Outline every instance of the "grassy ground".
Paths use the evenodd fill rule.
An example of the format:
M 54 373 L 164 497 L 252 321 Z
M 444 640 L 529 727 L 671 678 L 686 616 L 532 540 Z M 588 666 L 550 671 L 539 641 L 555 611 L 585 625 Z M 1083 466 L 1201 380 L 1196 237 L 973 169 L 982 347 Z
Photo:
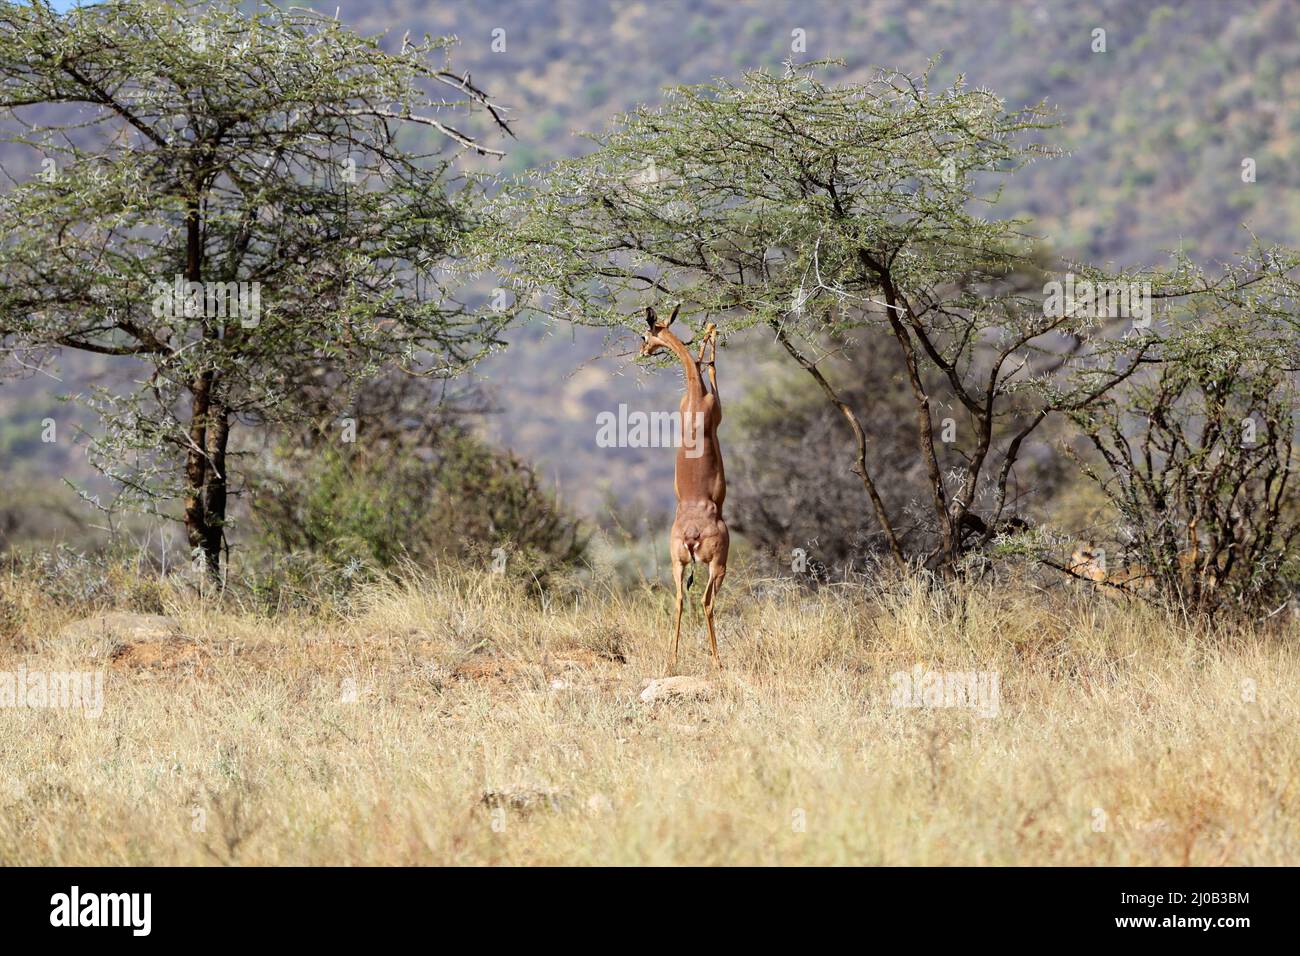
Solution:
M 718 603 L 725 671 L 710 698 L 646 705 L 638 699 L 646 678 L 662 676 L 669 602 L 663 593 L 601 594 L 542 608 L 501 577 L 447 573 L 414 585 L 377 587 L 347 616 L 261 617 L 172 592 L 163 599 L 179 638 L 125 640 L 92 627 L 60 633 L 75 615 L 21 580 L 0 584 L 5 612 L 0 671 L 104 670 L 104 710 L 98 718 L 56 709 L 0 708 L 0 864 L 1296 864 L 1300 845 L 1299 658 L 1295 620 L 1264 630 L 1193 628 L 1176 619 L 1071 591 L 972 588 L 957 599 L 936 597 L 912 582 L 886 592 L 750 593 L 735 573 Z M 895 707 L 892 674 L 922 670 L 993 672 L 999 680 L 998 713 L 986 718 L 965 707 Z M 701 625 L 694 619 L 684 641 L 683 672 L 711 678 Z

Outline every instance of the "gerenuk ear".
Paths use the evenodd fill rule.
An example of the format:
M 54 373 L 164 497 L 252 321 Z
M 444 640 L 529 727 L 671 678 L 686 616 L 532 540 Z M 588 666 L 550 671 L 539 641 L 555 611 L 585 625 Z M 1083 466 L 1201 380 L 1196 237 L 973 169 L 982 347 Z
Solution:
M 667 322 L 664 325 L 664 327 L 670 326 L 676 319 L 681 307 L 681 303 L 678 303 Z
M 652 307 L 646 307 L 646 317 L 649 328 L 653 331 L 656 329 L 656 313 Z

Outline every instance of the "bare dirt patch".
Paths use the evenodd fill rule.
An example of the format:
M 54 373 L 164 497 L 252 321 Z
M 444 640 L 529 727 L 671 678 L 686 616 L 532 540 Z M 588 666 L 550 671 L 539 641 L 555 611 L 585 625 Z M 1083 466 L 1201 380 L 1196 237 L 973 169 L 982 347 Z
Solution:
M 182 639 L 163 641 L 139 641 L 118 644 L 109 654 L 110 667 L 119 671 L 141 671 L 158 672 L 193 667 L 200 663 L 203 655 L 197 642 Z

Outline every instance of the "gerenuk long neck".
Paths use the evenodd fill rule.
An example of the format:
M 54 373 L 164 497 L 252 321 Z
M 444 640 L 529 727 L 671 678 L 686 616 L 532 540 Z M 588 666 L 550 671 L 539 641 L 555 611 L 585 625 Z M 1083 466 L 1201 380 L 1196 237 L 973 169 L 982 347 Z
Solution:
M 665 328 L 658 333 L 658 337 L 669 346 L 683 365 L 686 382 L 687 395 L 692 404 L 702 402 L 704 395 L 703 385 L 698 365 L 686 345 Z

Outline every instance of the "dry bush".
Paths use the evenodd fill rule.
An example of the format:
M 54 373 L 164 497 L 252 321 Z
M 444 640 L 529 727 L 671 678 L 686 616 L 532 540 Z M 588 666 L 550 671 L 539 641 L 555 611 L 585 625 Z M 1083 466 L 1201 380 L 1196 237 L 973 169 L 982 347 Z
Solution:
M 1115 580 L 1125 573 L 1141 584 L 1136 590 L 1163 602 L 1210 614 L 1229 610 L 1250 616 L 1278 612 L 1300 586 L 1300 506 L 1297 502 L 1297 387 L 1285 358 L 1257 345 L 1264 335 L 1239 323 L 1222 323 L 1185 333 L 1167 343 L 1165 362 L 1149 376 L 1137 376 L 1079 419 L 1099 463 L 1084 463 L 1084 472 L 1107 497 L 1119 519 L 1112 538 Z

